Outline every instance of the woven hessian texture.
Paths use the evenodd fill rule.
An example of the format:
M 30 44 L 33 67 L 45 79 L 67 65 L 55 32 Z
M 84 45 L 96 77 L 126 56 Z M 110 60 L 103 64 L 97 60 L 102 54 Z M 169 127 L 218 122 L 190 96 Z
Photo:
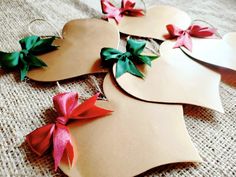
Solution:
M 42 84 L 27 80 L 23 82 L 19 82 L 19 73 L 15 72 L 7 73 L 0 69 L 0 176 L 63 176 L 62 171 L 54 172 L 53 167 L 53 161 L 50 153 L 39 158 L 30 151 L 28 147 L 24 142 L 25 135 L 37 128 L 51 121 L 56 115 L 52 108 L 52 96 L 58 92 L 56 83 Z M 225 114 L 221 114 L 210 110 L 194 106 L 184 106 L 185 118 L 186 124 L 193 141 L 205 162 L 201 164 L 182 164 L 163 166 L 152 170 L 142 176 L 166 176 L 227 177 L 231 177 L 236 176 L 236 74 L 228 73 L 224 78 L 232 84 L 230 85 L 221 82 L 220 89 L 220 93 L 225 110 Z M 71 19 L 97 17 L 101 16 L 99 0 L 85 0 L 81 1 L 75 0 L 0 0 L 0 51 L 13 51 L 19 49 L 18 39 L 30 35 L 28 28 L 28 24 L 33 20 L 37 18 L 42 18 L 46 19 L 55 25 L 59 32 L 65 23 Z M 200 19 L 205 20 L 214 25 L 219 31 L 221 35 L 231 31 L 236 31 L 236 0 L 213 0 L 205 1 L 195 0 L 191 1 L 187 0 L 146 0 L 147 7 L 156 4 L 168 4 L 179 8 L 188 12 L 193 19 Z M 66 90 L 75 90 L 79 92 L 83 99 L 88 97 L 96 92 L 89 81 L 89 77 L 82 77 L 69 80 L 60 83 Z M 35 29 L 40 34 L 48 35 L 53 33 L 56 34 L 55 30 L 49 27 L 45 27 L 42 31 Z M 103 79 L 103 75 L 97 75 L 98 81 L 101 85 Z M 220 70 L 225 74 L 226 70 Z

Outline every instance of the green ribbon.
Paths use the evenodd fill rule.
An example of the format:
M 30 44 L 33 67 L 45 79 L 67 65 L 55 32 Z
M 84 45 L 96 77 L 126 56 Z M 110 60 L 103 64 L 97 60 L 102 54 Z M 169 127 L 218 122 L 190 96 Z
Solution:
M 54 36 L 43 39 L 38 36 L 29 36 L 25 38 L 24 38 L 19 41 L 20 44 L 22 49 L 21 51 L 15 52 L 10 53 L 0 52 L 0 66 L 5 69 L 13 69 L 18 68 L 20 71 L 20 76 L 21 82 L 25 78 L 28 72 L 31 68 L 38 67 L 43 67 L 47 66 L 46 63 L 45 63 L 36 56 L 37 55 L 43 54 L 54 50 L 58 48 L 58 46 L 56 46 L 52 45 L 52 44 L 56 37 Z
M 146 46 L 146 42 L 142 41 L 138 41 L 133 39 L 129 39 L 127 42 L 126 48 L 126 52 L 124 53 L 116 49 L 112 48 L 102 48 L 101 53 L 100 51 L 101 58 L 103 63 L 108 65 L 112 64 L 116 61 L 116 78 L 120 77 L 122 75 L 127 72 L 135 76 L 137 76 L 143 78 L 144 76 L 138 69 L 135 65 L 134 63 L 140 64 L 146 64 L 150 66 L 151 66 L 151 62 L 155 59 L 159 57 L 155 55 L 151 56 L 141 54 Z

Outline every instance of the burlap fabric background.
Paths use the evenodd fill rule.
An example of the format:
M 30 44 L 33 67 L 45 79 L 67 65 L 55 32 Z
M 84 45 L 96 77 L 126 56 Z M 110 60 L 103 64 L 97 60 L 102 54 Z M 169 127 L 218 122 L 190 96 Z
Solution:
M 55 83 L 47 84 L 41 84 L 26 80 L 25 82 L 19 82 L 19 75 L 17 72 L 9 73 L 0 70 L 0 176 L 64 176 L 59 170 L 56 174 L 53 170 L 53 163 L 51 153 L 39 158 L 32 153 L 24 142 L 24 136 L 36 128 L 51 121 L 56 115 L 52 108 L 52 96 L 58 92 Z M 203 176 L 222 177 L 228 176 L 231 177 L 236 176 L 236 82 L 236 73 L 235 75 L 226 78 L 231 80 L 231 86 L 222 83 L 220 87 L 220 92 L 225 110 L 225 114 L 221 114 L 213 111 L 193 106 L 185 106 L 185 118 L 188 129 L 193 141 L 198 149 L 205 162 L 197 165 L 189 164 L 183 164 L 163 166 L 153 170 L 146 174 L 146 176 L 195 176 L 199 177 Z M 64 24 L 69 20 L 77 18 L 99 17 L 100 13 L 99 0 L 84 0 L 79 2 L 78 0 L 0 0 L 0 50 L 5 51 L 12 51 L 19 48 L 18 40 L 23 37 L 30 34 L 27 27 L 29 22 L 37 18 L 44 18 L 55 24 L 58 30 L 61 30 Z M 187 0 L 146 0 L 147 6 L 154 4 L 169 4 L 185 10 L 191 15 L 193 19 L 202 19 L 208 21 L 216 27 L 222 35 L 231 31 L 236 31 L 236 0 L 213 0 L 205 1 L 195 0 L 191 1 Z M 65 89 L 78 91 L 84 99 L 96 92 L 92 87 L 87 77 L 60 82 Z M 40 33 L 46 35 L 54 31 L 48 27 Z M 97 75 L 100 84 L 102 81 L 102 75 Z

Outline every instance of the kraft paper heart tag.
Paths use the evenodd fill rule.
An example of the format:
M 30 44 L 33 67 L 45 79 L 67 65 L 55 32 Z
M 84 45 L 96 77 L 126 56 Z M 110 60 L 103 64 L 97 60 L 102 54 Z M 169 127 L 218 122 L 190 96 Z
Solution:
M 108 71 L 100 66 L 100 52 L 101 48 L 105 46 L 117 48 L 120 40 L 119 33 L 116 27 L 100 19 L 79 19 L 68 22 L 64 27 L 62 33 L 63 39 L 59 39 L 55 41 L 55 44 L 59 46 L 58 50 L 40 56 L 41 59 L 46 63 L 48 67 L 44 68 L 36 69 L 29 72 L 27 76 L 31 79 L 37 81 L 46 82 L 57 81 L 71 78 L 90 73 L 103 72 Z
M 77 147 L 77 163 L 70 169 L 67 163 L 61 163 L 60 166 L 64 173 L 71 177 L 84 177 L 88 176 L 97 177 L 128 177 L 137 175 L 155 167 L 166 164 L 180 162 L 203 162 L 194 146 L 188 133 L 184 122 L 182 106 L 178 105 L 168 105 L 144 102 L 130 97 L 124 94 L 118 87 L 114 87 L 115 84 L 110 75 L 107 75 L 103 85 L 104 92 L 109 101 L 98 101 L 97 105 L 102 106 L 107 109 L 115 110 L 112 114 L 104 118 L 76 123 L 69 124 L 69 129 L 74 138 L 74 143 Z
M 236 71 L 236 32 L 226 34 L 222 39 L 214 39 L 200 38 L 196 38 L 192 37 L 192 41 L 193 45 L 192 52 L 183 47 L 180 48 L 187 54 L 195 59 L 211 64 L 218 66 L 227 68 Z
M 123 75 L 115 79 L 121 88 L 131 95 L 138 98 L 142 100 L 154 102 L 167 103 L 180 103 L 191 104 L 201 106 L 222 112 L 224 112 L 219 94 L 219 90 L 220 76 L 219 74 L 203 66 L 192 60 L 178 48 L 173 50 L 173 47 L 176 41 L 166 41 L 161 44 L 160 49 L 160 57 L 156 60 L 152 60 L 152 67 L 147 67 L 143 65 L 139 65 L 139 70 L 144 74 L 144 78 L 142 79 L 134 76 L 128 73 L 123 74 Z M 115 76 L 116 70 L 116 63 L 113 67 L 113 73 Z
M 141 37 L 158 39 L 159 40 L 166 40 L 165 35 L 169 33 L 168 32 L 166 28 L 166 25 L 171 24 L 173 24 L 181 28 L 185 29 L 189 27 L 191 23 L 191 19 L 188 15 L 187 13 L 174 7 L 163 5 L 157 5 L 159 6 L 154 6 L 148 9 L 147 10 L 144 16 L 132 17 L 134 16 L 123 16 L 123 17 L 119 23 L 118 25 L 115 20 L 109 18 L 109 22 L 117 26 L 120 32 L 128 35 Z

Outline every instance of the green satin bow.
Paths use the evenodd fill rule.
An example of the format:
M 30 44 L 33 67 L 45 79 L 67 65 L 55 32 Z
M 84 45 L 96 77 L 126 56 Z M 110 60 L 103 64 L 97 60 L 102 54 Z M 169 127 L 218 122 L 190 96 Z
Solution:
M 58 48 L 57 46 L 52 45 L 52 44 L 56 37 L 54 36 L 43 39 L 37 36 L 29 36 L 25 38 L 24 38 L 19 41 L 20 44 L 22 49 L 21 51 L 15 52 L 10 53 L 0 52 L 0 66 L 5 69 L 13 69 L 17 68 L 20 70 L 20 74 L 21 82 L 26 77 L 27 73 L 31 68 L 36 67 L 42 67 L 47 66 L 43 61 L 39 59 L 36 55 L 45 54 L 43 53 L 49 52 Z
M 141 55 L 146 45 L 146 42 L 141 41 L 137 41 L 133 39 L 129 39 L 127 42 L 126 49 L 127 51 L 124 53 L 116 49 L 110 48 L 102 48 L 101 53 L 100 51 L 101 58 L 104 64 L 108 64 L 109 65 L 112 63 L 117 62 L 116 65 L 116 78 L 120 77 L 122 75 L 127 72 L 133 75 L 143 78 L 144 76 L 138 69 L 135 65 L 134 62 L 138 64 L 139 63 L 146 64 L 150 66 L 151 66 L 151 62 L 159 56 L 154 55 L 153 56 Z

